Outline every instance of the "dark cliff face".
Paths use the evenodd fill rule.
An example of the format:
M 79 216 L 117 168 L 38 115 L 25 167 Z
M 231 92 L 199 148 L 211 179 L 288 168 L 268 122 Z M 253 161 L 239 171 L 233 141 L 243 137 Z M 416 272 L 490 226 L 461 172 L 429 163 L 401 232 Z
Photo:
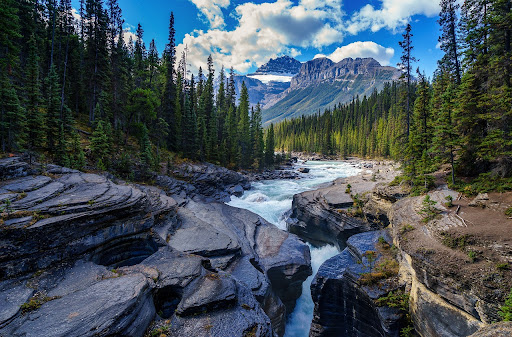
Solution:
M 375 300 L 391 291 L 395 291 L 398 283 L 385 281 L 380 284 L 368 286 L 360 284 L 359 278 L 364 273 L 369 271 L 364 267 L 369 262 L 362 256 L 367 251 L 377 251 L 379 238 L 383 238 L 391 243 L 391 239 L 385 231 L 378 231 L 359 234 L 351 237 L 348 242 L 348 247 L 340 254 L 326 261 L 320 268 L 311 285 L 312 298 L 315 304 L 314 314 L 309 337 L 332 337 L 336 336 L 355 337 L 398 337 L 403 315 L 398 309 L 385 306 L 378 306 Z
M 291 57 L 287 56 L 283 56 L 275 59 L 272 59 L 268 62 L 257 69 L 257 71 L 253 75 L 278 74 L 297 74 L 301 68 L 302 63 L 295 59 Z

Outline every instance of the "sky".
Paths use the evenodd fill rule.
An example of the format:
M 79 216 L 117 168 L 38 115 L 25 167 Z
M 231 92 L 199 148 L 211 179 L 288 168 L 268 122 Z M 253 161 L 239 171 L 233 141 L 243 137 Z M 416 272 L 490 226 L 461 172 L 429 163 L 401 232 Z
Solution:
M 244 74 L 251 73 L 271 58 L 288 55 L 305 62 L 317 57 L 328 57 L 337 62 L 346 57 L 373 57 L 383 65 L 396 66 L 400 59 L 401 51 L 398 44 L 407 23 L 412 25 L 414 56 L 420 61 L 415 65 L 431 77 L 442 54 L 438 47 L 439 29 L 437 23 L 439 8 L 438 0 L 215 0 L 119 0 L 128 32 L 134 32 L 138 23 L 142 24 L 146 46 L 154 38 L 158 49 L 162 53 L 168 38 L 169 14 L 174 11 L 178 58 L 187 45 L 189 68 L 195 73 L 200 66 L 205 67 L 207 58 L 211 53 L 217 72 L 222 65 L 228 68 L 233 67 L 237 73 Z M 78 9 L 78 0 L 73 0 L 74 7 Z

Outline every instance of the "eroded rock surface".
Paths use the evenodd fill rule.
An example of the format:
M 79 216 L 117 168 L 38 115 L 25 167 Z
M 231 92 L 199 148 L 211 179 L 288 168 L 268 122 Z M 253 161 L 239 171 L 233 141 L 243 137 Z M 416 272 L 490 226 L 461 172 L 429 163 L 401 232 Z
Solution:
M 167 195 L 158 188 L 115 183 L 100 175 L 88 174 L 56 166 L 48 166 L 46 175 L 28 175 L 32 167 L 19 160 L 0 161 L 0 172 L 4 172 L 4 181 L 0 186 L 0 199 L 4 205 L 0 237 L 0 336 L 40 336 L 43 330 L 46 336 L 143 336 L 148 330 L 171 336 L 271 336 L 284 334 L 286 314 L 291 312 L 301 292 L 302 283 L 311 273 L 309 248 L 295 236 L 280 230 L 253 213 L 218 203 L 204 203 L 205 197 L 209 192 L 212 199 L 225 193 L 223 189 L 215 191 L 215 187 L 235 181 L 234 190 L 246 187 L 244 178 L 229 172 L 218 180 L 206 178 L 207 172 L 188 172 L 190 178 L 202 181 L 195 189 L 205 194 L 193 201 L 180 189 L 181 199 L 170 189 Z
M 396 277 L 392 277 L 368 286 L 360 281 L 361 274 L 370 272 L 368 259 L 364 256 L 367 251 L 379 251 L 379 238 L 390 243 L 391 239 L 385 230 L 354 235 L 347 241 L 348 245 L 341 254 L 335 256 L 323 263 L 313 281 L 311 285 L 312 298 L 315 304 L 314 315 L 310 333 L 310 337 L 326 336 L 369 337 L 398 336 L 403 316 L 399 309 L 376 305 L 376 300 L 392 291 L 396 291 L 399 287 Z
M 475 333 L 478 329 L 499 319 L 498 310 L 508 293 L 512 283 L 506 261 L 510 258 L 510 251 L 504 247 L 510 247 L 511 239 L 505 214 L 505 210 L 510 201 L 510 197 L 503 194 L 490 195 L 478 200 L 487 199 L 488 206 L 475 208 L 469 200 L 460 199 L 458 193 L 445 188 L 441 188 L 428 194 L 435 203 L 432 207 L 435 211 L 433 216 L 429 218 L 421 211 L 425 208 L 424 197 L 406 198 L 394 204 L 390 213 L 394 239 L 401 252 L 401 275 L 410 285 L 411 310 L 416 329 L 421 336 L 429 337 L 440 336 L 467 336 Z M 446 202 L 453 199 L 453 207 Z M 499 269 L 500 264 L 506 268 Z

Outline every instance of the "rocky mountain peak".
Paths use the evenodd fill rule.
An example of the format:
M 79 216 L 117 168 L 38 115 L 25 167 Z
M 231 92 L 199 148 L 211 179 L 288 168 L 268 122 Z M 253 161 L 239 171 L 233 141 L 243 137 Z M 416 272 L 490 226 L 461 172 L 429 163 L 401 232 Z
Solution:
M 398 70 L 394 68 L 381 66 L 379 62 L 372 58 L 346 58 L 337 63 L 327 58 L 317 58 L 303 64 L 298 75 L 293 78 L 291 84 L 291 88 L 302 88 L 322 82 L 333 82 L 348 77 L 362 75 L 372 77 L 374 77 L 383 70 L 387 70 L 396 71 L 398 76 Z
M 254 75 L 281 74 L 289 74 L 294 75 L 298 73 L 302 65 L 302 63 L 295 59 L 289 56 L 283 56 L 275 59 L 271 59 L 265 64 L 258 68 L 256 72 L 250 75 Z

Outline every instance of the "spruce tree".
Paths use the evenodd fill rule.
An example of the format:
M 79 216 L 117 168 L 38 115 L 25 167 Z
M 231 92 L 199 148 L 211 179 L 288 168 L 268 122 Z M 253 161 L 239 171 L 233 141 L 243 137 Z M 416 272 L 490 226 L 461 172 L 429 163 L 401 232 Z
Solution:
M 47 148 L 51 153 L 55 153 L 57 143 L 62 122 L 60 118 L 60 88 L 57 75 L 56 66 L 52 64 L 46 83 L 46 88 L 47 92 L 46 97 L 46 119 L 45 123 L 46 127 L 46 132 Z
M 105 122 L 103 120 L 99 120 L 93 133 L 91 139 L 91 153 L 93 158 L 96 162 L 99 169 L 104 169 L 108 163 L 108 157 L 110 154 L 111 147 L 106 130 Z
M 411 91 L 411 87 L 413 64 L 418 60 L 412 56 L 412 51 L 414 48 L 412 44 L 412 40 L 413 34 L 411 33 L 412 29 L 411 25 L 408 24 L 405 31 L 403 35 L 403 41 L 400 41 L 399 44 L 402 49 L 401 63 L 398 64 L 399 67 L 403 72 L 401 79 L 405 81 L 406 85 L 406 94 L 405 98 L 406 100 L 405 105 L 406 123 L 407 127 L 406 132 L 406 137 L 409 138 L 410 128 L 411 102 L 412 104 Z
M 241 155 L 240 160 L 240 167 L 247 168 L 251 166 L 252 151 L 250 133 L 249 106 L 249 100 L 248 91 L 244 81 L 242 82 L 238 112 L 239 120 L 238 124 L 239 142 L 240 151 Z
M 40 89 L 41 86 L 39 70 L 39 57 L 37 53 L 37 46 L 34 34 L 32 34 L 29 43 L 29 54 L 26 77 L 27 84 L 25 88 L 27 100 L 26 110 L 27 116 L 27 146 L 30 151 L 41 148 L 44 143 L 44 132 L 45 128 L 43 110 L 41 105 L 42 101 L 42 97 Z
M 21 150 L 24 144 L 26 133 L 26 126 L 25 111 L 21 105 L 17 94 L 10 80 L 5 73 L 0 75 L 0 130 L 2 151 L 17 151 Z
M 273 166 L 274 162 L 274 156 L 275 158 L 274 152 L 275 148 L 274 137 L 274 126 L 275 125 L 271 124 L 267 132 L 265 143 L 265 166 L 269 167 Z
M 441 29 L 441 35 L 439 38 L 440 48 L 445 54 L 442 59 L 438 62 L 440 67 L 454 75 L 457 84 L 460 84 L 462 71 L 460 63 L 459 42 L 457 34 L 458 21 L 457 12 L 460 7 L 456 0 L 441 0 L 440 4 L 441 8 L 438 22 Z
M 263 130 L 261 125 L 262 117 L 261 107 L 259 103 L 258 103 L 253 111 L 251 118 L 251 135 L 253 150 L 253 162 L 252 167 L 257 170 L 263 166 L 264 147 Z

